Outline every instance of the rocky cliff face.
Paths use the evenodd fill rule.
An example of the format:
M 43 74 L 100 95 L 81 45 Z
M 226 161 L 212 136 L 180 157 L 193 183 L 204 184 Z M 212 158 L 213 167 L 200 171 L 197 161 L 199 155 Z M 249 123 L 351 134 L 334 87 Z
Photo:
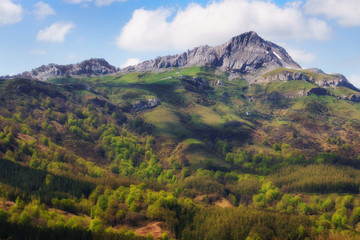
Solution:
M 189 51 L 173 56 L 159 57 L 153 60 L 143 62 L 135 66 L 132 66 L 122 69 L 121 72 L 136 72 L 155 71 L 161 69 L 173 67 L 187 67 L 195 65 L 208 66 L 214 67 L 224 71 L 231 71 L 245 74 L 254 72 L 260 68 L 264 68 L 271 70 L 281 67 L 296 69 L 302 69 L 288 54 L 285 49 L 271 42 L 265 40 L 260 37 L 254 32 L 248 32 L 233 38 L 224 44 L 215 47 L 205 46 L 201 46 Z
M 301 80 L 315 83 L 316 84 L 321 87 L 346 87 L 356 91 L 359 90 L 351 84 L 343 75 L 339 74 L 327 74 L 317 68 L 315 72 L 314 69 L 301 70 L 287 69 L 276 69 L 275 71 L 269 72 L 260 77 L 255 80 L 255 82 L 260 83 L 266 83 L 271 82 L 282 81 Z
M 144 100 L 140 100 L 136 101 L 134 105 L 133 106 L 133 110 L 136 112 L 148 109 L 151 109 L 156 107 L 160 105 L 161 104 L 160 100 L 154 97 Z
M 83 75 L 88 76 L 112 74 L 117 72 L 116 68 L 103 59 L 91 58 L 93 59 L 86 60 L 80 63 L 76 64 L 64 65 L 60 65 L 54 64 L 44 65 L 31 71 L 22 73 L 21 76 L 24 78 L 34 79 L 38 80 L 45 81 L 52 78 L 59 77 L 66 77 L 79 76 Z

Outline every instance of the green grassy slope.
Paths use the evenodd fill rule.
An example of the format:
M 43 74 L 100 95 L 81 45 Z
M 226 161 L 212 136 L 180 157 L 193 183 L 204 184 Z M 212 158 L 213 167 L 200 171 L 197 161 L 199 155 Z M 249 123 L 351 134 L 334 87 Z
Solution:
M 241 77 L 228 81 L 228 73 L 219 73 L 210 68 L 193 66 L 185 69 L 173 69 L 157 73 L 132 73 L 115 76 L 53 79 L 46 83 L 36 82 L 23 79 L 0 81 L 0 217 L 0 239 L 16 235 L 15 229 L 22 229 L 33 238 L 35 231 L 44 232 L 43 239 L 64 232 L 75 239 L 89 238 L 98 239 L 143 239 L 133 233 L 161 221 L 161 233 L 175 239 L 255 239 L 264 236 L 268 239 L 288 237 L 294 239 L 329 237 L 344 239 L 357 238 L 360 219 L 359 181 L 360 127 L 360 103 L 339 99 L 341 95 L 350 96 L 355 91 L 345 88 L 327 88 L 327 95 L 301 94 L 317 86 L 311 82 L 295 81 L 248 85 Z M 161 105 L 136 112 L 133 107 L 135 102 L 154 97 L 160 100 Z M 217 202 L 228 202 L 229 210 L 219 209 Z M 309 76 L 318 77 L 315 73 L 305 72 Z M 7 226 L 13 230 L 7 232 L 2 226 Z

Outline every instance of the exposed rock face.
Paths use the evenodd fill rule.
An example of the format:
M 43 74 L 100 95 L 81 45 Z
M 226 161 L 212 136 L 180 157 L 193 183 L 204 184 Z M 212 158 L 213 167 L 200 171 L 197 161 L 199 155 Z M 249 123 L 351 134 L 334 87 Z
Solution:
M 355 102 L 360 102 L 360 94 L 356 94 L 355 96 L 354 94 L 350 96 L 349 100 Z
M 219 80 L 215 80 L 209 83 L 211 84 L 209 85 L 214 86 L 221 86 L 224 84 Z
M 143 62 L 135 66 L 128 67 L 121 70 L 123 72 L 130 72 L 134 71 L 138 72 L 155 71 L 159 69 L 174 67 L 187 67 L 195 65 L 216 67 L 224 71 L 230 71 L 242 73 L 250 73 L 255 71 L 260 68 L 274 69 L 280 67 L 284 67 L 298 69 L 302 69 L 288 54 L 285 49 L 271 42 L 265 40 L 260 37 L 254 32 L 247 32 L 231 39 L 231 40 L 224 44 L 215 47 L 205 46 L 201 46 L 189 51 L 173 56 L 159 57 L 153 60 Z
M 198 77 L 188 78 L 190 77 L 183 77 L 181 80 L 184 85 L 186 90 L 194 92 L 201 93 L 205 91 L 206 90 L 212 90 L 212 88 L 210 87 L 208 82 L 203 80 L 202 78 Z
M 307 91 L 306 96 L 307 94 L 307 96 L 311 94 L 320 95 L 326 95 L 327 93 L 326 89 L 319 87 L 315 88 L 313 88 Z
M 291 69 L 284 69 L 280 70 L 276 70 L 273 72 L 269 72 L 265 74 L 261 77 L 256 79 L 255 82 L 260 83 L 266 83 L 278 81 L 284 81 L 301 80 L 311 82 L 316 84 L 321 87 L 346 87 L 358 91 L 358 89 L 351 84 L 343 75 L 339 74 L 327 74 L 319 69 L 314 69 L 298 70 L 298 71 Z
M 136 111 L 136 112 L 148 109 L 154 108 L 161 104 L 160 100 L 156 98 L 149 98 L 151 99 L 143 100 L 136 101 L 134 105 L 133 106 L 134 111 Z
M 91 58 L 93 59 L 86 60 L 80 63 L 76 64 L 64 65 L 60 65 L 54 64 L 44 65 L 29 72 L 25 72 L 21 74 L 22 77 L 27 78 L 34 79 L 42 81 L 45 81 L 52 78 L 58 77 L 62 77 L 83 76 L 81 75 L 90 76 L 95 76 L 116 73 L 117 69 L 113 66 L 103 59 Z
M 263 83 L 265 83 L 277 81 L 282 81 L 301 80 L 310 81 L 310 78 L 304 74 L 300 72 L 295 72 L 289 71 L 283 70 L 285 71 L 280 71 L 279 73 L 268 75 L 260 78 L 256 80 L 256 82 Z
M 321 87 L 345 87 L 358 91 L 358 89 L 351 84 L 343 75 L 339 74 L 334 74 L 330 75 L 327 76 L 331 76 L 329 79 L 329 77 L 321 79 L 316 79 L 314 82 Z

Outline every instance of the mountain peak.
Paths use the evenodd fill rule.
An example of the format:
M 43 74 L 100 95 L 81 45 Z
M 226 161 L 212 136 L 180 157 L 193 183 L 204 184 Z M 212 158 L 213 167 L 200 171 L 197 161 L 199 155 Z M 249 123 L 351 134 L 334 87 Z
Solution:
M 92 59 L 85 60 L 81 62 L 76 64 L 62 65 L 53 64 L 43 65 L 37 68 L 27 72 L 22 73 L 21 76 L 25 78 L 35 79 L 43 81 L 47 80 L 51 78 L 60 77 L 67 77 L 84 75 L 89 76 L 110 74 L 117 73 L 117 68 L 109 64 L 105 59 L 101 58 L 90 58 Z
M 232 38 L 227 42 L 221 45 L 213 47 L 207 46 L 201 46 L 180 54 L 172 56 L 160 57 L 153 60 L 143 62 L 135 66 L 128 67 L 121 70 L 124 72 L 128 72 L 135 71 L 139 72 L 154 71 L 161 69 L 175 67 L 188 67 L 193 65 L 208 66 L 221 69 L 219 70 L 236 72 L 244 74 L 253 73 L 260 69 L 265 69 L 268 71 L 281 67 L 298 69 L 302 69 L 290 56 L 285 49 L 271 42 L 264 40 L 255 31 L 250 31 Z
M 260 37 L 257 33 L 253 31 L 250 31 L 231 38 L 230 42 L 242 42 L 246 41 L 248 43 L 255 43 L 255 42 L 260 40 L 261 41 L 266 41 Z

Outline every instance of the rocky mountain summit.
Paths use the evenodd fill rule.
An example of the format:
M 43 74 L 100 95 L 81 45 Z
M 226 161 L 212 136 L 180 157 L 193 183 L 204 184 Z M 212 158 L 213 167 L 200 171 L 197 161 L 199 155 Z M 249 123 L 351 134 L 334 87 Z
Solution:
M 155 71 L 161 69 L 175 67 L 189 67 L 195 65 L 200 65 L 218 68 L 223 71 L 230 71 L 245 74 L 254 72 L 261 68 L 265 68 L 268 70 L 272 70 L 281 67 L 296 69 L 301 69 L 300 65 L 295 62 L 286 51 L 285 49 L 271 42 L 265 40 L 259 36 L 254 32 L 251 31 L 232 38 L 232 39 L 225 43 L 215 47 L 205 46 L 201 46 L 180 54 L 172 56 L 159 57 L 155 59 L 141 63 L 135 66 L 128 67 L 121 70 L 123 72 L 138 72 Z
M 171 56 L 158 57 L 152 60 L 145 61 L 134 66 L 130 66 L 122 69 L 118 69 L 103 59 L 94 58 L 75 64 L 63 65 L 51 64 L 42 66 L 15 76 L 7 76 L 2 78 L 16 78 L 20 77 L 44 81 L 52 78 L 63 77 L 117 75 L 126 74 L 132 72 L 157 72 L 172 68 L 182 68 L 191 67 L 195 65 L 211 67 L 218 72 L 225 72 L 229 73 L 228 81 L 237 78 L 242 78 L 246 80 L 250 83 L 264 83 L 282 81 L 301 80 L 314 83 L 321 87 L 346 87 L 359 92 L 343 75 L 337 74 L 326 74 L 322 70 L 313 68 L 303 70 L 300 65 L 294 61 L 284 48 L 262 38 L 256 33 L 251 31 L 232 38 L 227 42 L 221 45 L 213 47 L 207 45 L 198 47 L 183 53 Z M 201 85 L 199 81 L 194 82 L 200 86 L 194 88 L 195 84 L 187 84 L 195 91 L 200 91 L 200 88 L 209 87 Z M 209 84 L 212 85 L 222 85 L 221 81 L 216 81 Z
M 63 77 L 84 76 L 82 75 L 89 76 L 94 76 L 112 74 L 117 72 L 117 68 L 109 64 L 106 60 L 102 59 L 95 58 L 91 58 L 91 59 L 83 61 L 77 64 L 61 65 L 54 64 L 44 65 L 30 71 L 25 72 L 20 75 L 24 78 L 34 79 L 38 80 L 45 81 L 52 78 L 59 77 Z

